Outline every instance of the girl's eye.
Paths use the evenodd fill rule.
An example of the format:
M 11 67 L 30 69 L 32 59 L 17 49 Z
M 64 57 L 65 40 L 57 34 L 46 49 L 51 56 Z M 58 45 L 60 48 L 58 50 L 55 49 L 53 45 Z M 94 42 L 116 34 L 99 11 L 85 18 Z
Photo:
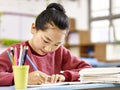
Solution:
M 54 46 L 60 46 L 58 45 L 54 44 L 56 45 Z
M 46 43 L 50 43 L 48 42 L 44 40 L 42 40 Z

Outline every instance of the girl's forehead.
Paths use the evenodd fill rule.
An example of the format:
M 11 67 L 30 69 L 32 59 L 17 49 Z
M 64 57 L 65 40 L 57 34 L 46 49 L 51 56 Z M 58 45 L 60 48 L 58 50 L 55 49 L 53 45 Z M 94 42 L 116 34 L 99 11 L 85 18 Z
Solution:
M 44 39 L 48 39 L 49 38 L 52 42 L 56 43 L 57 42 L 63 42 L 65 38 L 66 34 L 66 30 L 52 29 L 47 29 L 47 30 L 42 32 L 42 36 Z
M 46 35 L 52 38 L 59 38 L 67 36 L 66 35 L 66 30 L 62 30 L 54 28 L 55 29 L 47 29 L 44 33 L 44 35 Z
M 66 34 L 67 30 L 63 30 L 59 28 L 53 23 L 48 23 L 46 24 L 47 30 L 46 28 L 45 32 L 53 34 Z
M 51 25 L 51 23 L 47 23 L 46 26 L 47 27 L 46 30 L 42 31 L 40 29 L 40 32 L 42 32 L 42 36 L 44 37 L 48 37 L 49 38 L 53 41 L 59 41 L 64 40 L 65 36 L 66 36 L 67 30 L 62 30 L 60 29 L 52 23 Z

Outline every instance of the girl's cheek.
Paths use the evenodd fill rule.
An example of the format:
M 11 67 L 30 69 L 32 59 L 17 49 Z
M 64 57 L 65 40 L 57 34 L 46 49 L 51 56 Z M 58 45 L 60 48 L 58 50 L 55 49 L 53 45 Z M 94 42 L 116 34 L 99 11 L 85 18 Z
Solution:
M 54 51 L 60 47 L 58 46 L 54 46 L 52 49 L 52 51 Z

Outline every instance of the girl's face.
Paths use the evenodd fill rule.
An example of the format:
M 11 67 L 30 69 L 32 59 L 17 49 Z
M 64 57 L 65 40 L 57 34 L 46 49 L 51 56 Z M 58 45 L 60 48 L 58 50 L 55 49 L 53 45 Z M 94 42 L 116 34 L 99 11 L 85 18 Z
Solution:
M 57 27 L 55 25 L 53 26 L 49 24 L 47 25 L 48 27 L 48 29 L 44 31 L 40 30 L 37 31 L 34 24 L 33 23 L 31 31 L 33 35 L 32 39 L 29 41 L 30 45 L 31 45 L 32 49 L 40 55 L 44 55 L 48 53 L 49 52 L 51 52 L 57 49 L 64 41 L 67 31 L 65 30 L 61 30 Z

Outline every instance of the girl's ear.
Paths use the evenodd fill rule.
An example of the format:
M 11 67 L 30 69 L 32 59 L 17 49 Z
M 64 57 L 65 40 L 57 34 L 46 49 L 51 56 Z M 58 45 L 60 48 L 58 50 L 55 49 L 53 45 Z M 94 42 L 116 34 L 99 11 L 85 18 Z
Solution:
M 32 23 L 31 29 L 31 33 L 34 34 L 36 33 L 36 30 L 35 23 Z

